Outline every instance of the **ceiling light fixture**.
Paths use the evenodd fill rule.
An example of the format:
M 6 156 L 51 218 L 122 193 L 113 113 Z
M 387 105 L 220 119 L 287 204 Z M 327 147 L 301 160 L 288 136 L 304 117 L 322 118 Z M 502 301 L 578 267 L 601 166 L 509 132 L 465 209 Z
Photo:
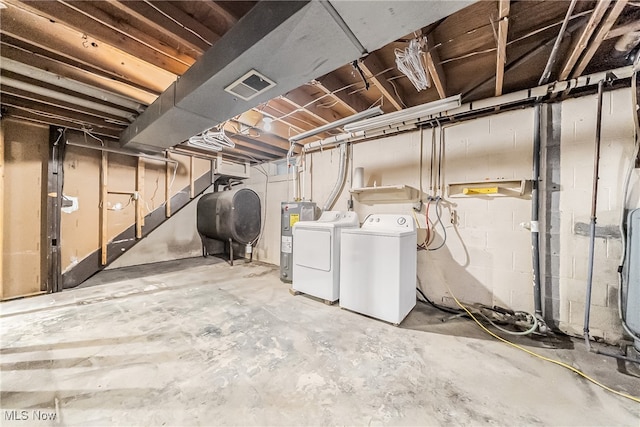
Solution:
M 293 143 L 307 138 L 329 130 L 344 126 L 351 123 L 383 114 L 381 107 L 374 107 L 355 114 L 324 125 L 309 131 L 298 134 L 289 138 L 289 141 Z
M 461 106 L 461 94 L 454 96 L 391 113 L 385 114 L 381 116 L 349 124 L 345 126 L 345 132 L 353 132 L 377 130 L 388 128 L 395 128 L 399 126 L 405 126 L 427 121 L 433 119 L 434 114 L 435 115 Z
M 272 128 L 273 118 L 264 116 L 262 120 L 263 124 L 262 129 L 263 127 L 263 130 L 268 132 L 272 130 Z

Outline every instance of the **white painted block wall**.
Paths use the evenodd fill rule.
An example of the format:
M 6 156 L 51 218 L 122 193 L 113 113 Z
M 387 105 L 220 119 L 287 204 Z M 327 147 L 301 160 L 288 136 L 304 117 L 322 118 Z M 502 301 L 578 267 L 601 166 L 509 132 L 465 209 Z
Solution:
M 585 305 L 589 237 L 574 233 L 576 223 L 589 223 L 590 219 L 597 106 L 597 98 L 595 95 L 562 102 L 561 142 L 560 249 L 560 328 L 574 335 L 582 334 Z M 623 206 L 622 187 L 633 149 L 634 128 L 633 124 L 631 90 L 605 92 L 603 100 L 602 135 L 597 214 L 597 227 L 619 226 Z M 606 342 L 615 342 L 621 337 L 622 331 L 618 314 L 618 278 L 617 269 L 622 251 L 621 238 L 596 238 L 590 329 L 592 336 L 603 338 Z M 630 199 L 628 206 L 639 207 L 637 197 Z M 633 175 L 632 188 L 637 188 L 637 175 Z
M 531 263 L 531 234 L 521 224 L 530 221 L 531 209 L 530 194 L 523 197 L 471 197 L 445 198 L 442 213 L 447 235 L 446 245 L 439 251 L 418 251 L 418 275 L 423 291 L 434 300 L 452 306 L 451 291 L 463 302 L 492 304 L 533 312 L 533 281 Z M 562 228 L 560 293 L 563 307 L 559 321 L 561 329 L 576 335 L 581 334 L 586 268 L 587 238 L 572 234 L 575 221 L 588 221 L 595 121 L 595 97 L 586 97 L 563 102 L 561 207 Z M 442 173 L 444 183 L 501 179 L 530 179 L 532 172 L 532 152 L 534 121 L 534 109 L 528 108 L 463 122 L 445 129 L 445 149 Z M 620 90 L 606 95 L 604 125 L 599 224 L 618 224 L 621 206 L 619 191 L 631 149 L 633 135 L 630 90 Z M 420 188 L 420 132 L 416 131 L 386 138 L 354 144 L 351 168 L 364 167 L 366 186 L 404 184 Z M 617 317 L 616 291 L 617 287 L 616 272 L 620 250 L 620 239 L 597 240 L 592 327 L 594 333 L 611 341 L 619 338 L 621 330 Z M 254 168 L 248 186 L 256 191 L 263 200 L 267 189 L 267 215 L 264 234 L 255 251 L 255 259 L 275 264 L 279 263 L 280 229 L 280 203 L 293 195 L 285 176 L 270 176 L 267 188 L 264 175 Z M 323 205 L 336 180 L 339 161 L 338 150 L 333 149 L 313 153 L 307 157 L 305 197 Z M 354 202 L 354 209 L 362 220 L 370 213 L 412 213 L 412 203 L 369 205 Z M 423 163 L 422 186 L 426 195 L 430 188 L 431 130 L 425 128 L 423 136 Z M 346 210 L 351 178 L 350 174 L 334 209 Z M 438 228 L 435 244 L 441 241 L 442 231 Z M 418 219 L 422 228 L 424 224 L 424 209 Z M 264 165 L 270 175 L 275 169 L 272 165 Z M 432 204 L 430 219 L 436 220 Z

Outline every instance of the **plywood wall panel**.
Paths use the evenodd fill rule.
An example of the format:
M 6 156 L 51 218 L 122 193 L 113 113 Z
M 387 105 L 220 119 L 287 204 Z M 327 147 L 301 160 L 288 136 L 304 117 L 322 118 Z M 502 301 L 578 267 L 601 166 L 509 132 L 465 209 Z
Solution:
M 40 292 L 43 284 L 42 262 L 44 238 L 42 233 L 41 222 L 43 218 L 43 177 L 46 176 L 43 172 L 47 161 L 48 127 L 34 125 L 12 120 L 3 120 L 4 146 L 4 196 L 2 201 L 4 214 L 2 223 L 3 231 L 3 246 L 2 295 L 3 299 Z
M 95 250 L 99 245 L 99 204 L 100 184 L 99 180 L 100 158 L 99 151 L 67 145 L 64 163 L 65 180 L 64 185 L 64 194 L 68 197 L 78 198 L 78 210 L 70 213 L 63 212 L 61 216 L 61 264 L 62 272 L 66 271 Z

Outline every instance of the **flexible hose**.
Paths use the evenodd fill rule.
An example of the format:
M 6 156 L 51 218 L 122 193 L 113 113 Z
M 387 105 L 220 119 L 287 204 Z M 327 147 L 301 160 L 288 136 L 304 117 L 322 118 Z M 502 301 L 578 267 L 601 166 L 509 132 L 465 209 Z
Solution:
M 347 163 L 346 142 L 345 144 L 341 144 L 340 149 L 339 175 L 332 191 L 328 197 L 322 209 L 324 211 L 329 211 L 334 205 L 340 192 L 342 189 L 346 181 Z
M 436 204 L 435 208 L 436 212 L 437 221 L 440 225 L 443 232 L 443 240 L 441 244 L 437 247 L 435 248 L 429 248 L 426 250 L 433 251 L 443 248 L 446 243 L 447 238 L 446 229 L 441 219 L 441 209 L 439 209 L 440 205 L 441 198 L 437 196 Z M 435 224 L 434 227 L 435 229 Z

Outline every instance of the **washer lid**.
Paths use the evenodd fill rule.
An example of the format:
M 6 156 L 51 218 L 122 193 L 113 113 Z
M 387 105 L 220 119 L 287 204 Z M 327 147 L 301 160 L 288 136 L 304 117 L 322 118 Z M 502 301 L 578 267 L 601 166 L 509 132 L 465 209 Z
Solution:
M 366 235 L 375 236 L 396 237 L 413 236 L 417 236 L 417 232 L 413 230 L 389 229 L 379 228 L 368 229 L 364 228 L 357 229 L 346 229 L 342 231 L 342 234 L 351 234 Z
M 353 228 L 358 227 L 359 223 L 358 217 L 355 212 L 325 211 L 317 221 L 300 221 L 295 224 L 294 228 L 349 228 Z

